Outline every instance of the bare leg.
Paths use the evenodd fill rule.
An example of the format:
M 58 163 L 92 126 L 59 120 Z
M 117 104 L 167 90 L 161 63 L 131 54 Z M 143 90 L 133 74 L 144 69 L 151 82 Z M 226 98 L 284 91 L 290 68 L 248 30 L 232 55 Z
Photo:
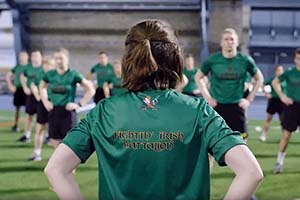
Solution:
M 264 142 L 265 141 L 267 140 L 267 136 L 270 126 L 273 116 L 273 115 L 268 113 L 267 116 L 266 120 L 265 121 L 262 133 L 260 137 L 259 138 L 260 140 Z
M 284 129 L 282 135 L 279 147 L 279 151 L 281 152 L 285 152 L 287 148 L 288 144 L 288 143 L 290 140 L 291 136 L 291 132 L 288 131 Z
M 284 129 L 282 133 L 282 135 L 281 140 L 279 146 L 279 151 L 277 156 L 277 160 L 274 168 L 273 173 L 277 174 L 281 172 L 285 157 L 286 153 L 286 150 L 291 137 L 291 132 L 288 131 Z
M 15 111 L 15 115 L 14 126 L 18 127 L 19 117 L 20 106 L 16 106 Z
M 61 140 L 59 139 L 55 139 L 51 138 L 51 144 L 55 150 L 57 147 L 61 142 Z

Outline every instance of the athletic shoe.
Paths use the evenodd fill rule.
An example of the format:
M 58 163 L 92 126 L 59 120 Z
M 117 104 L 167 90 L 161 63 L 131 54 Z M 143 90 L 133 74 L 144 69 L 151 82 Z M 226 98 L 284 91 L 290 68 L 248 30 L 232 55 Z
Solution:
M 273 171 L 274 174 L 278 174 L 282 172 L 282 165 L 280 163 L 276 163 L 274 168 Z
M 30 142 L 30 138 L 28 138 L 24 135 L 22 136 L 17 140 L 18 142 L 29 143 Z
M 51 145 L 50 141 L 50 137 L 46 137 L 44 140 L 44 144 Z
M 12 125 L 11 131 L 14 132 L 20 132 L 20 128 L 15 125 L 13 127 Z
M 252 195 L 250 198 L 250 200 L 258 200 L 255 195 Z
M 28 159 L 28 161 L 33 161 L 38 162 L 42 160 L 42 157 L 39 155 L 37 155 L 33 153 L 32 156 L 31 155 Z
M 260 141 L 265 142 L 266 142 L 267 138 L 265 134 L 261 134 L 261 136 L 259 138 Z

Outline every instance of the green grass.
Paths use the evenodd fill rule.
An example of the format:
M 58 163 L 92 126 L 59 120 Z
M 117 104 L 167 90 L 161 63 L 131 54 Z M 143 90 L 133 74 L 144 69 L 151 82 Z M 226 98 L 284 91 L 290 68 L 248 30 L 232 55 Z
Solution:
M 19 133 L 14 133 L 10 132 L 10 122 L 13 117 L 13 113 L 9 112 L 0 111 L 0 200 L 11 200 L 20 199 L 25 200 L 40 199 L 44 200 L 51 199 L 57 199 L 56 195 L 49 189 L 49 185 L 43 171 L 45 165 L 52 152 L 52 148 L 46 145 L 44 146 L 42 154 L 43 158 L 42 162 L 30 162 L 25 159 L 31 154 L 33 148 L 33 144 L 21 144 L 14 141 L 22 135 Z M 283 173 L 276 175 L 272 174 L 272 169 L 276 160 L 276 156 L 278 149 L 278 145 L 281 134 L 276 121 L 272 123 L 272 127 L 270 131 L 268 143 L 262 143 L 257 140 L 259 133 L 254 130 L 254 126 L 262 126 L 263 121 L 249 121 L 249 128 L 250 137 L 248 141 L 249 146 L 255 154 L 263 168 L 265 177 L 256 194 L 259 200 L 287 200 L 300 199 L 300 153 L 299 149 L 300 145 L 299 133 L 294 133 L 288 148 Z M 80 185 L 81 190 L 87 200 L 97 199 L 97 189 L 98 185 L 97 178 L 97 170 L 96 157 L 94 154 L 88 161 L 77 170 L 76 177 Z M 218 167 L 215 162 L 211 180 L 211 199 L 222 199 L 233 178 L 232 172 L 226 167 Z

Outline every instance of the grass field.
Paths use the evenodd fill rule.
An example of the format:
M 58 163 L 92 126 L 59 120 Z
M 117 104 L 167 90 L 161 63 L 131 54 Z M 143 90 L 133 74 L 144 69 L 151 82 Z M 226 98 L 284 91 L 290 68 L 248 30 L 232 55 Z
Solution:
M 20 199 L 25 200 L 40 200 L 57 199 L 54 193 L 49 189 L 49 185 L 43 171 L 45 165 L 52 152 L 51 148 L 45 145 L 42 152 L 43 160 L 40 162 L 30 162 L 25 159 L 32 153 L 33 144 L 23 144 L 15 142 L 17 138 L 22 135 L 19 133 L 14 133 L 10 132 L 10 121 L 13 117 L 12 112 L 0 111 L 0 200 L 16 200 Z M 262 126 L 263 121 L 249 121 L 249 127 L 250 137 L 248 142 L 249 146 L 255 154 L 263 168 L 265 177 L 256 194 L 259 200 L 291 200 L 300 199 L 300 140 L 299 133 L 294 133 L 288 148 L 287 155 L 285 162 L 283 174 L 273 175 L 272 170 L 275 162 L 278 149 L 278 144 L 280 136 L 280 130 L 277 121 L 273 122 L 270 132 L 268 142 L 264 143 L 258 141 L 259 133 L 255 132 L 254 126 Z M 76 178 L 80 185 L 81 190 L 86 200 L 92 200 L 97 199 L 97 170 L 96 157 L 94 154 L 85 164 L 79 167 L 76 174 Z M 225 167 L 220 168 L 215 164 L 211 180 L 211 199 L 222 199 L 233 177 L 232 171 Z

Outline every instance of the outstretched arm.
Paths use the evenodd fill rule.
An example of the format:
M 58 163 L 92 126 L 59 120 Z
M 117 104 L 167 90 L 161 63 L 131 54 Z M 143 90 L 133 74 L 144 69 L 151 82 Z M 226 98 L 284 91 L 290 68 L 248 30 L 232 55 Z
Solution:
M 52 155 L 44 171 L 48 178 L 48 179 L 57 195 L 58 195 L 59 199 L 64 200 L 82 200 L 83 198 L 78 185 L 72 172 L 72 170 L 76 168 L 80 163 L 80 159 L 78 157 L 68 146 L 64 144 L 60 144 L 56 149 Z
M 232 169 L 236 176 L 230 186 L 224 200 L 239 200 L 250 199 L 250 197 L 255 191 L 259 183 L 263 178 L 263 173 L 259 164 L 254 156 L 247 146 L 243 145 L 237 145 L 229 150 L 225 155 L 225 161 L 228 166 Z

